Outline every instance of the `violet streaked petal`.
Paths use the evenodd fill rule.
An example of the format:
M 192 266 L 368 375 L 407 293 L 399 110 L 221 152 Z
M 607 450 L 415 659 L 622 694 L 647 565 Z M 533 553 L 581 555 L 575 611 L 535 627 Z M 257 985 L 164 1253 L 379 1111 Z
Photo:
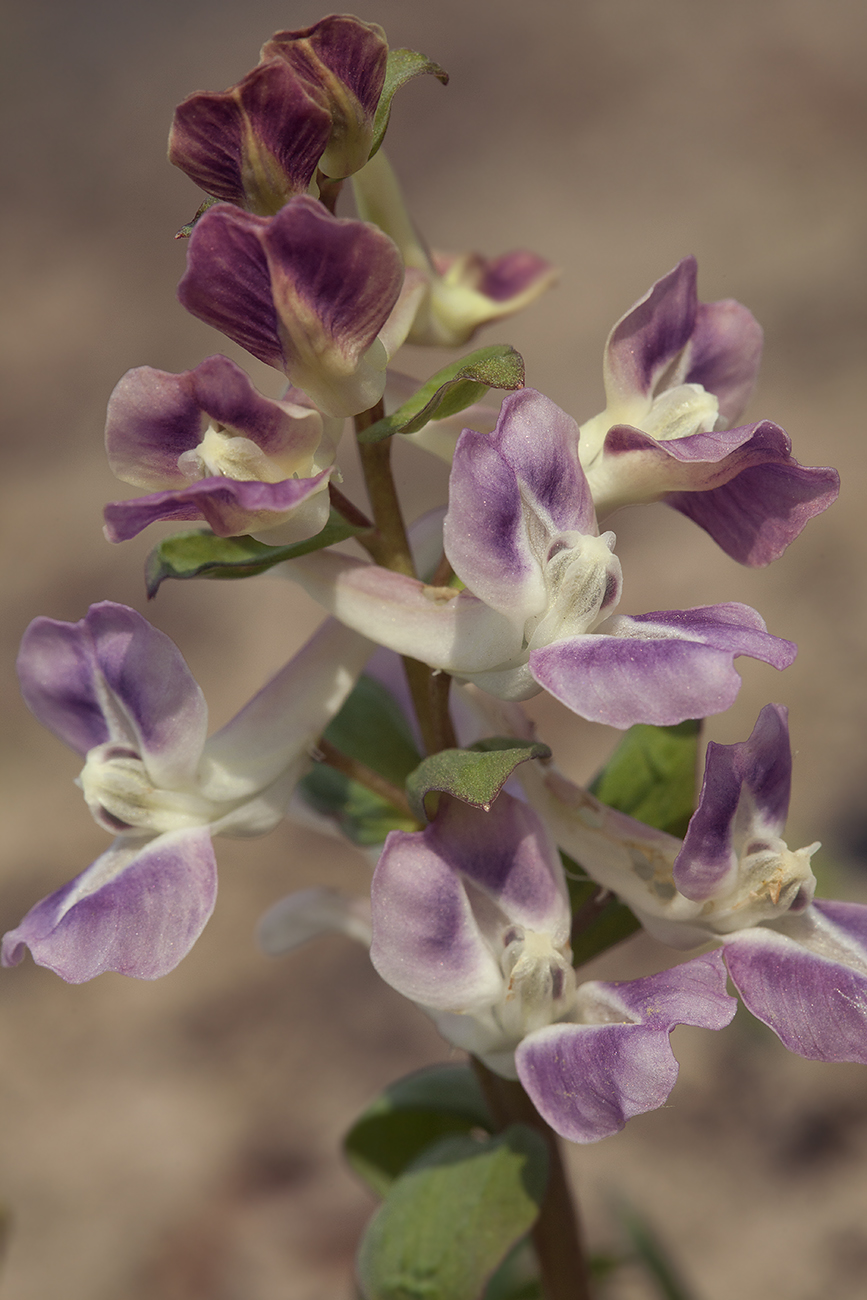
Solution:
M 208 194 L 264 216 L 277 211 L 293 195 L 307 191 L 331 131 L 331 115 L 282 59 L 274 58 L 260 64 L 234 86 L 221 93 L 199 92 L 188 97 L 177 107 L 169 139 L 169 159 Z
M 464 887 L 458 876 L 430 843 L 430 834 L 393 831 L 388 837 L 374 875 L 371 898 L 372 928 L 371 961 L 383 979 L 407 997 L 435 1010 L 471 1013 L 484 1010 L 497 1000 L 503 988 L 503 976 L 475 918 Z
M 155 979 L 171 971 L 192 947 L 213 910 L 216 894 L 216 866 L 209 831 L 203 828 L 176 832 L 145 840 L 119 839 L 81 875 L 33 907 L 18 926 L 2 938 L 2 965 L 17 965 L 28 947 L 36 963 L 53 970 L 69 983 L 81 983 L 107 970 L 143 979 Z
M 593 1142 L 620 1130 L 630 1117 L 659 1107 L 666 1101 L 679 1071 L 669 1043 L 669 1033 L 676 1024 L 689 1024 L 714 1029 L 724 1028 L 733 1017 L 737 1003 L 725 993 L 725 972 L 719 953 L 711 953 L 654 976 L 618 984 L 591 983 L 579 986 L 577 1016 L 585 1023 L 552 1025 L 531 1034 L 517 1047 L 515 1062 L 519 1078 L 542 1116 L 558 1134 L 574 1142 Z
M 726 877 L 737 870 L 739 848 L 749 849 L 749 842 L 768 840 L 782 835 L 789 806 L 792 767 L 786 707 L 772 704 L 764 707 L 748 740 L 730 745 L 709 742 L 700 799 L 674 866 L 674 880 L 680 892 L 690 899 L 707 899 L 724 886 Z
M 431 849 L 455 871 L 460 873 L 488 895 L 511 922 L 531 930 L 550 934 L 555 947 L 561 947 L 568 941 L 571 921 L 567 892 L 560 859 L 540 820 L 528 805 L 502 792 L 486 812 L 453 798 L 443 799 L 435 821 L 424 832 Z
M 349 627 L 400 654 L 413 656 L 433 667 L 464 675 L 494 668 L 521 652 L 521 629 L 469 593 L 427 586 L 416 579 L 331 551 L 322 550 L 286 563 L 285 574 L 298 582 L 320 605 Z
M 647 295 L 634 305 L 614 326 L 606 344 L 603 375 L 611 423 L 640 423 L 640 414 L 652 395 L 655 385 L 688 342 L 696 325 L 698 303 L 696 290 L 697 266 L 695 258 L 690 256 L 684 259 L 667 275 L 655 283 Z M 629 410 L 635 408 L 639 417 L 631 422 Z
M 683 382 L 699 384 L 718 398 L 720 416 L 726 425 L 734 424 L 745 408 L 755 385 L 762 355 L 763 331 L 750 311 L 736 300 L 726 299 L 707 304 L 699 303 L 693 332 L 686 348 L 682 366 Z
M 227 204 L 218 204 L 206 212 L 196 224 L 187 246 L 187 269 L 178 286 L 177 295 L 183 306 L 195 316 L 222 332 L 266 364 L 283 370 L 286 360 L 272 293 L 270 268 L 261 237 L 271 218 L 258 217 Z
M 325 489 L 332 472 L 330 468 L 310 479 L 289 479 L 275 483 L 234 480 L 222 477 L 210 477 L 189 484 L 183 489 L 155 493 L 145 497 L 109 503 L 104 507 L 105 535 L 110 542 L 126 541 L 157 520 L 204 520 L 218 536 L 227 537 L 265 531 L 280 526 L 285 530 L 297 509 L 319 493 L 322 497 L 322 510 L 298 519 L 297 535 L 285 535 L 282 544 L 291 544 L 316 534 L 327 522 L 329 506 Z
M 760 568 L 776 559 L 800 533 L 810 519 L 824 511 L 835 501 L 839 491 L 839 475 L 834 469 L 826 467 L 803 467 L 791 458 L 782 463 L 769 463 L 746 468 L 728 483 L 700 493 L 675 492 L 665 498 L 666 502 L 706 530 L 723 550 L 738 562 Z
M 797 651 L 793 643 L 769 635 L 759 614 L 745 605 L 731 603 L 682 611 L 660 611 L 641 616 L 616 616 L 603 622 L 594 634 L 569 638 L 531 651 L 529 667 L 536 681 L 580 716 L 622 729 L 640 722 L 666 725 L 723 711 L 732 703 L 740 687 L 740 678 L 733 666 L 733 658 L 746 654 L 782 669 L 792 662 Z
M 822 900 L 798 915 L 790 915 L 773 927 L 759 926 L 724 938 L 726 963 L 733 981 L 749 1011 L 774 1031 L 789 1050 L 812 1060 L 867 1062 L 867 908 L 860 904 Z
M 262 242 L 267 255 L 279 331 L 288 374 L 328 415 L 349 416 L 374 405 L 384 391 L 387 354 L 381 343 L 379 361 L 374 345 L 400 295 L 405 271 L 399 252 L 387 235 L 365 222 L 334 217 L 317 201 L 304 196 L 292 200 L 262 231 Z

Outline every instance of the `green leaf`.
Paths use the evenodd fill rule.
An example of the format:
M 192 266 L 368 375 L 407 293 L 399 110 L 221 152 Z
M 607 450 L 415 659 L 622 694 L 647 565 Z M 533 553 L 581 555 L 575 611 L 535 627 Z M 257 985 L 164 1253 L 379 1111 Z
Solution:
M 475 1127 L 490 1131 L 494 1126 L 474 1073 L 469 1065 L 439 1065 L 419 1071 L 389 1085 L 355 1123 L 344 1139 L 345 1154 L 353 1169 L 379 1194 L 384 1196 L 394 1179 L 433 1142 L 448 1135 L 467 1134 Z
M 177 232 L 174 238 L 177 239 L 189 238 L 195 226 L 201 217 L 213 206 L 221 200 L 212 197 L 208 197 L 200 205 L 191 221 L 180 228 Z
M 347 756 L 365 764 L 402 789 L 408 775 L 420 761 L 410 727 L 396 699 L 380 682 L 363 675 L 324 733 L 325 738 Z M 298 784 L 299 793 L 315 811 L 336 822 L 341 832 L 354 843 L 364 847 L 381 844 L 392 829 L 417 830 L 417 823 L 398 811 L 385 799 L 349 777 L 324 764 L 313 768 Z
M 560 850 L 565 870 L 573 919 L 572 941 L 573 965 L 579 966 L 628 937 L 640 928 L 640 923 L 628 907 L 612 894 L 606 895 L 594 881 L 574 878 L 577 874 L 583 876 L 580 866 Z
M 450 794 L 472 805 L 487 811 L 511 774 L 520 763 L 533 759 L 551 757 L 551 750 L 543 743 L 517 741 L 513 738 L 493 737 L 481 742 L 469 750 L 447 749 L 424 759 L 407 779 L 406 792 L 412 809 L 420 822 L 428 819 L 425 803 L 426 796 L 433 791 Z
M 688 720 L 675 726 L 663 727 L 641 724 L 631 727 L 606 766 L 590 787 L 592 793 L 604 803 L 653 827 L 679 837 L 683 836 L 696 805 L 696 779 L 701 721 Z
M 385 78 L 374 120 L 372 145 L 369 157 L 373 156 L 380 148 L 388 126 L 393 98 L 397 90 L 409 80 L 420 74 L 434 75 L 444 85 L 448 84 L 449 76 L 440 66 L 422 54 L 408 49 L 395 49 L 388 52 Z
M 537 1217 L 547 1180 L 548 1155 L 544 1138 L 525 1125 L 513 1125 L 501 1134 L 481 1142 L 468 1137 L 447 1137 L 427 1149 L 392 1185 L 384 1203 L 367 1228 L 358 1255 L 358 1273 L 364 1300 L 476 1300 L 489 1278 L 514 1244 L 526 1234 Z
M 315 536 L 290 546 L 269 546 L 248 536 L 221 538 L 206 529 L 182 533 L 163 539 L 150 554 L 144 566 L 148 598 L 153 598 L 166 578 L 183 579 L 198 578 L 235 579 L 258 575 L 277 564 L 334 544 L 365 530 L 349 523 L 333 509 L 326 527 Z
M 524 386 L 524 364 L 521 355 L 509 345 L 495 345 L 480 349 L 440 370 L 395 412 L 371 425 L 358 435 L 359 443 L 375 443 L 398 433 L 416 433 L 433 419 L 444 419 L 465 409 L 481 398 L 489 388 L 516 390 Z
M 545 1300 L 537 1257 L 529 1239 L 525 1238 L 515 1246 L 495 1272 L 484 1292 L 483 1300 Z

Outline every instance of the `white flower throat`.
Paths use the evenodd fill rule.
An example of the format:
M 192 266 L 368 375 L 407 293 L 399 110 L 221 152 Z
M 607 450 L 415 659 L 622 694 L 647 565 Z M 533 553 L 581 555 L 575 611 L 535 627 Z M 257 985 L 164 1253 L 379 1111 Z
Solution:
M 575 999 L 576 977 L 570 961 L 571 953 L 568 944 L 558 949 L 549 934 L 512 925 L 503 935 L 504 949 L 500 958 L 500 965 L 506 982 L 502 1001 L 495 1013 L 507 1035 L 520 1040 L 528 1033 L 562 1019 L 570 1010 Z

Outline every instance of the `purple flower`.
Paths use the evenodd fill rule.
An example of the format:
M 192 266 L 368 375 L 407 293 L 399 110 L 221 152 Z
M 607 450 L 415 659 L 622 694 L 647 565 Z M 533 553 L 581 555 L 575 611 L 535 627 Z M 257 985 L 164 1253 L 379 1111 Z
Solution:
M 309 191 L 318 168 L 330 177 L 343 177 L 365 165 L 372 145 L 374 117 L 383 87 L 388 49 L 383 29 L 347 15 L 332 15 L 304 30 L 277 32 L 263 47 L 260 64 L 238 83 L 222 93 L 196 92 L 176 109 L 169 140 L 169 159 L 210 195 L 261 215 L 273 215 L 293 196 Z
M 384 393 L 386 362 L 406 335 L 421 286 L 411 279 L 401 294 L 405 274 L 399 252 L 388 237 L 368 223 L 334 217 L 312 198 L 303 196 L 292 199 L 275 217 L 258 217 L 223 203 L 212 208 L 198 221 L 188 246 L 188 268 L 178 287 L 179 300 L 193 314 L 216 328 L 264 362 L 286 372 L 290 382 L 307 393 L 320 410 L 340 418 L 371 408 Z
M 615 324 L 606 344 L 604 370 L 607 409 L 581 426 L 580 454 L 600 517 L 626 504 L 662 500 L 700 524 L 733 559 L 758 567 L 778 557 L 812 517 L 826 509 L 837 497 L 840 478 L 832 468 L 803 468 L 791 456 L 791 441 L 779 426 L 767 420 L 733 429 L 753 389 L 761 356 L 762 332 L 750 312 L 732 299 L 700 304 L 696 290 L 697 264 L 690 256 L 664 277 Z
M 436 588 L 349 557 L 323 552 L 291 562 L 287 571 L 337 618 L 390 648 L 475 683 L 500 699 L 525 700 L 544 688 L 581 716 L 624 729 L 638 721 L 666 724 L 722 711 L 731 704 L 741 684 L 732 659 L 745 653 L 783 669 L 794 659 L 795 647 L 768 634 L 758 613 L 743 605 L 730 604 L 633 616 L 613 616 L 620 594 L 621 575 L 612 532 L 599 536 L 591 496 L 578 459 L 578 431 L 574 421 L 541 394 L 526 388 L 505 398 L 493 436 L 464 430 L 455 453 L 444 532 L 445 552 L 465 590 Z
M 77 984 L 109 969 L 148 980 L 166 974 L 186 955 L 210 916 L 216 896 L 216 864 L 210 838 L 215 834 L 256 835 L 272 830 L 283 817 L 295 783 L 309 762 L 307 748 L 344 701 L 372 647 L 334 622 L 326 625 L 222 730 L 206 740 L 208 708 L 175 644 L 130 608 L 104 601 L 76 625 L 37 618 L 24 635 L 18 665 L 23 696 L 34 714 L 86 760 L 77 782 L 96 821 L 116 837 L 110 848 L 79 876 L 37 904 L 2 941 L 2 965 L 16 965 L 29 947 L 35 961 Z
M 531 808 L 503 793 L 487 813 L 444 797 L 435 821 L 421 833 L 391 832 L 375 872 L 372 893 L 372 961 L 382 978 L 429 1013 L 448 1041 L 478 1056 L 501 1076 L 519 1078 L 543 1117 L 560 1135 L 577 1142 L 593 1142 L 622 1128 L 628 1118 L 663 1105 L 675 1081 L 678 1069 L 669 1044 L 670 1029 L 682 1022 L 719 1030 L 731 1020 L 735 1003 L 726 995 L 723 963 L 714 953 L 649 978 L 614 984 L 595 981 L 577 985 L 569 945 L 571 918 L 560 860 Z
M 782 838 L 789 803 L 791 762 L 786 710 L 777 704 L 764 707 L 749 740 L 730 746 L 709 743 L 700 802 L 682 842 L 605 807 L 553 771 L 526 764 L 518 776 L 550 832 L 597 882 L 621 896 L 655 938 L 684 950 L 715 939 L 723 944 L 728 971 L 747 1008 L 776 1032 L 788 1049 L 813 1059 L 867 1062 L 867 907 L 848 902 L 813 901 L 816 882 L 809 862 L 819 843 L 793 851 Z
M 429 250 L 416 230 L 404 204 L 400 186 L 382 150 L 352 179 L 359 216 L 377 226 L 394 240 L 408 269 L 422 277 L 424 288 L 406 341 L 415 345 L 459 347 L 467 343 L 481 326 L 512 315 L 530 304 L 557 281 L 559 272 L 552 264 L 527 250 L 516 250 L 491 260 L 477 253 L 449 254 Z
M 191 371 L 176 375 L 146 367 L 131 370 L 120 380 L 109 401 L 105 438 L 110 466 L 120 479 L 152 491 L 152 495 L 105 506 L 106 534 L 110 542 L 124 541 L 158 519 L 205 520 L 220 537 L 267 531 L 269 541 L 290 544 L 317 534 L 327 522 L 329 505 L 327 489 L 341 427 L 340 422 L 322 418 L 300 391 L 289 390 L 282 400 L 267 399 L 256 391 L 242 370 L 225 356 L 212 356 Z

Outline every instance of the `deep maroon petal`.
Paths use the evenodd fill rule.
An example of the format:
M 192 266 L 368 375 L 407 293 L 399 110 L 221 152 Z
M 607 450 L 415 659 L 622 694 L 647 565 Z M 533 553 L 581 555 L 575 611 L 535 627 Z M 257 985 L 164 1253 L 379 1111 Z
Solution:
M 725 993 L 725 973 L 719 953 L 711 953 L 657 975 L 625 983 L 583 985 L 579 990 L 579 1009 L 599 1018 L 596 1023 L 556 1024 L 530 1034 L 519 1046 L 514 1057 L 519 1078 L 542 1116 L 559 1135 L 576 1142 L 593 1142 L 620 1130 L 629 1118 L 663 1105 L 676 1081 L 678 1068 L 669 1044 L 669 1033 L 676 1024 L 691 1024 L 718 1030 L 730 1022 L 737 1004 Z
M 107 970 L 145 979 L 155 979 L 171 971 L 192 947 L 213 910 L 216 894 L 216 866 L 209 830 L 199 828 L 167 834 L 145 842 L 118 841 L 77 878 L 36 905 L 2 941 L 2 965 L 18 965 L 28 947 L 36 963 L 49 968 L 71 983 L 81 983 Z
M 780 836 L 785 825 L 790 797 L 792 763 L 785 706 L 770 704 L 763 708 L 748 740 L 731 745 L 709 742 L 700 799 L 674 866 L 674 877 L 678 890 L 690 899 L 699 900 L 711 897 L 732 866 L 736 830 L 747 843 Z
M 480 292 L 495 302 L 504 303 L 525 293 L 528 289 L 542 281 L 549 284 L 556 270 L 551 263 L 528 250 L 522 249 L 510 252 L 493 259 L 484 259 L 482 273 L 477 287 Z
M 156 520 L 204 520 L 219 537 L 238 536 L 276 526 L 295 508 L 321 490 L 332 470 L 327 470 L 309 479 L 290 479 L 275 483 L 231 480 L 224 477 L 211 477 L 197 481 L 180 490 L 155 493 L 149 496 L 106 504 L 104 510 L 106 536 L 111 543 L 128 540 Z
M 264 215 L 278 210 L 292 195 L 305 192 L 328 141 L 331 125 L 330 115 L 281 58 L 260 64 L 229 90 L 219 93 L 199 92 L 187 98 L 176 110 L 169 141 L 169 159 L 208 194 Z
M 733 425 L 743 412 L 754 388 L 761 360 L 763 340 L 763 331 L 750 311 L 735 300 L 727 299 L 707 304 L 699 303 L 694 331 L 686 349 L 683 382 L 699 384 L 718 398 L 720 416 L 726 425 Z
M 282 370 L 285 360 L 273 299 L 270 271 L 261 239 L 270 219 L 249 214 L 227 204 L 219 204 L 207 211 L 196 224 L 187 248 L 187 270 L 178 286 L 178 299 L 187 310 L 224 334 L 267 364 Z
M 384 82 L 388 48 L 383 29 L 375 23 L 365 23 L 350 15 L 330 15 L 306 29 L 276 32 L 262 48 L 262 59 L 278 56 L 284 59 L 295 71 L 312 85 L 327 88 L 329 83 L 322 76 L 321 64 L 337 77 L 352 93 L 367 116 L 373 117 L 380 98 Z
M 766 633 L 761 617 L 748 607 L 734 603 L 682 611 L 660 611 L 642 616 L 609 618 L 596 633 L 560 641 L 530 652 L 530 669 L 536 681 L 580 716 L 623 729 L 640 722 L 666 725 L 723 711 L 732 703 L 741 684 L 732 659 L 746 654 L 783 669 L 795 658 L 796 646 Z
M 790 459 L 783 463 L 767 463 L 745 469 L 728 483 L 699 493 L 677 492 L 665 497 L 666 502 L 705 529 L 728 555 L 742 563 L 759 568 L 778 558 L 811 519 L 833 503 L 839 493 L 839 474 L 833 469 L 825 467 L 807 468 Z
M 687 257 L 662 279 L 615 325 L 607 342 L 604 368 L 609 407 L 636 396 L 649 397 L 658 381 L 688 342 L 696 325 L 698 303 L 696 290 L 697 264 L 694 257 Z
M 859 904 L 821 900 L 799 916 L 784 922 L 787 933 L 761 926 L 741 932 L 725 940 L 725 958 L 732 979 L 749 1011 L 773 1030 L 789 1050 L 813 1060 L 867 1062 L 867 908 Z

